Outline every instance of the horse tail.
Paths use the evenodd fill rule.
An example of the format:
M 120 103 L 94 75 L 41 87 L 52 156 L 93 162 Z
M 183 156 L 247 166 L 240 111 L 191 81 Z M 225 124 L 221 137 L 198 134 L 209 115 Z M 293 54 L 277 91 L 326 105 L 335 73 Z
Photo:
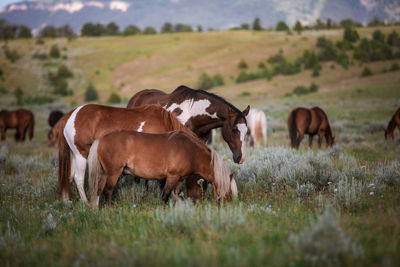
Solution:
M 289 116 L 288 121 L 289 136 L 290 136 L 291 145 L 294 149 L 297 145 L 297 132 L 296 117 L 297 111 L 296 109 L 292 111 Z
M 98 158 L 98 151 L 99 139 L 96 139 L 92 144 L 89 153 L 88 157 L 89 175 L 89 180 L 90 204 L 93 208 L 98 206 L 99 193 L 98 195 L 98 187 L 100 180 L 101 175 L 103 171 L 101 164 Z
M 68 201 L 67 197 L 69 192 L 71 171 L 71 151 L 69 146 L 66 140 L 62 130 L 60 130 L 58 138 L 59 143 L 58 144 L 59 153 L 58 156 L 59 167 L 58 186 L 58 190 L 62 197 L 64 201 Z
M 220 156 L 212 149 L 211 150 L 211 165 L 213 169 L 215 182 L 218 197 L 224 198 L 231 188 L 231 182 L 229 169 L 227 167 L 224 163 Z M 234 183 L 234 187 L 236 187 L 236 196 L 237 194 L 237 189 L 235 181 Z
M 28 128 L 29 139 L 30 139 L 31 141 L 34 136 L 34 128 L 35 120 L 33 114 L 32 117 L 29 123 Z

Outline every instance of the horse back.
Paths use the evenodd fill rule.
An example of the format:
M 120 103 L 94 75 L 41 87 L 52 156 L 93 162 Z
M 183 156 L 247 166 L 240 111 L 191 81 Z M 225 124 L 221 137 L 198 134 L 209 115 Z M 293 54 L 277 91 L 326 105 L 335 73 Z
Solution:
M 169 95 L 162 91 L 155 89 L 145 89 L 135 94 L 129 101 L 127 105 L 127 108 L 129 108 L 141 106 L 149 104 L 158 104 L 165 105 L 166 103 L 166 96 Z
M 331 128 L 330 127 L 327 115 L 326 114 L 321 108 L 317 107 L 313 107 L 312 110 L 313 111 L 315 112 L 316 116 L 320 122 L 319 128 L 321 128 L 325 130 L 329 128 Z

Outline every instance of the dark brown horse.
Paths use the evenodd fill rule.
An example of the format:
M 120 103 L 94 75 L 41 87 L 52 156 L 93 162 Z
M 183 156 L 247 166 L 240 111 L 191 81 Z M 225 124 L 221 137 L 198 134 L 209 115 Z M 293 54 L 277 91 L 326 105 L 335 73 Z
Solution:
M 194 90 L 185 86 L 180 86 L 169 94 L 153 89 L 149 89 L 141 91 L 134 95 L 129 101 L 127 108 L 142 106 L 148 104 L 159 104 L 169 111 L 175 113 L 180 122 L 190 129 L 201 139 L 205 142 L 208 139 L 211 129 L 218 128 L 222 128 L 222 134 L 223 138 L 230 148 L 233 154 L 233 159 L 235 163 L 242 163 L 245 159 L 244 150 L 245 142 L 245 138 L 247 131 L 247 124 L 246 117 L 250 108 L 249 106 L 242 112 L 222 98 L 218 96 L 202 90 Z
M 385 131 L 385 139 L 391 138 L 393 141 L 394 137 L 394 131 L 396 127 L 397 126 L 400 131 L 400 108 L 397 109 L 397 110 L 392 117 L 392 118 L 389 123 L 387 128 Z
M 290 139 L 292 147 L 298 149 L 299 146 L 305 134 L 309 134 L 309 147 L 312 147 L 313 136 L 317 134 L 318 136 L 318 148 L 321 148 L 322 140 L 324 136 L 328 146 L 332 146 L 334 143 L 334 136 L 333 138 L 327 115 L 321 108 L 317 107 L 313 107 L 312 109 L 304 108 L 300 107 L 295 109 L 290 112 L 288 119 L 288 126 Z
M 57 131 L 52 132 L 54 127 L 60 119 L 64 116 L 64 113 L 62 111 L 58 110 L 53 110 L 50 114 L 48 120 L 49 126 L 50 124 L 51 129 L 48 133 L 49 146 L 50 145 L 54 145 L 57 140 L 58 137 L 57 134 L 55 134 Z
M 157 133 L 163 133 L 175 130 L 181 130 L 194 137 L 193 133 L 178 121 L 176 117 L 158 105 L 148 105 L 144 107 L 139 107 L 131 109 L 111 107 L 91 104 L 78 107 L 67 114 L 53 127 L 58 129 L 59 169 L 59 176 L 58 180 L 59 190 L 64 201 L 68 200 L 70 182 L 74 179 L 77 186 L 82 201 L 87 202 L 86 195 L 84 191 L 84 177 L 89 150 L 94 140 L 114 131 L 125 130 L 132 130 L 140 132 Z
M 215 151 L 209 148 L 197 138 L 181 131 L 177 131 L 161 134 L 152 134 L 133 131 L 120 131 L 111 133 L 93 142 L 88 157 L 91 207 L 97 207 L 100 195 L 106 185 L 107 189 L 107 203 L 111 206 L 111 196 L 119 176 L 123 173 L 139 176 L 145 179 L 158 180 L 166 179 L 162 200 L 166 203 L 174 188 L 187 177 L 195 174 L 201 176 L 212 185 L 214 198 L 231 201 L 230 192 L 237 197 L 236 183 L 232 188 L 231 177 L 229 170 Z
M 26 133 L 28 132 L 29 139 L 32 140 L 34 133 L 34 116 L 32 112 L 28 110 L 24 109 L 19 109 L 14 111 L 0 110 L 0 123 L 1 139 L 3 142 L 6 138 L 6 130 L 11 128 L 16 129 L 15 138 L 16 141 L 23 142 L 25 139 Z

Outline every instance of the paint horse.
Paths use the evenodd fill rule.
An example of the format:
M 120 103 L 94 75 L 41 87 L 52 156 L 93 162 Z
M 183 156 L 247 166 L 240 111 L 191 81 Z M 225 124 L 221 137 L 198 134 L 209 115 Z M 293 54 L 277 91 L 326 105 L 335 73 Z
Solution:
M 397 126 L 400 131 L 400 108 L 397 109 L 397 110 L 392 117 L 392 118 L 389 123 L 387 128 L 385 131 L 385 139 L 391 138 L 393 141 L 394 137 L 394 131 L 396 127 Z
M 62 111 L 58 110 L 53 110 L 49 115 L 48 122 L 51 128 L 48 134 L 49 145 L 53 145 L 57 141 L 58 137 L 56 133 L 57 131 L 52 132 L 54 127 L 60 119 L 64 116 L 64 113 Z
M 252 107 L 246 117 L 248 128 L 249 129 L 246 142 L 249 147 L 253 147 L 257 146 L 261 144 L 261 138 L 265 147 L 267 143 L 267 122 L 266 117 L 263 111 L 258 109 L 253 109 Z
M 34 133 L 34 115 L 31 111 L 24 109 L 19 109 L 14 111 L 0 110 L 0 125 L 1 139 L 3 142 L 6 138 L 6 131 L 11 128 L 16 129 L 15 138 L 16 142 L 21 142 L 25 141 L 26 133 L 28 133 L 29 139 L 32 140 Z
M 58 185 L 63 201 L 68 200 L 70 184 L 74 178 L 76 184 L 82 201 L 87 202 L 87 200 L 84 189 L 84 178 L 89 150 L 94 140 L 102 137 L 114 131 L 125 130 L 132 130 L 140 132 L 155 133 L 163 133 L 175 130 L 182 130 L 194 136 L 192 132 L 180 123 L 174 115 L 165 110 L 160 105 L 148 105 L 144 107 L 138 107 L 130 109 L 104 106 L 92 104 L 88 104 L 79 107 L 68 113 L 54 126 L 58 128 L 59 170 Z
M 288 126 L 290 139 L 292 147 L 298 149 L 299 145 L 305 134 L 309 134 L 309 147 L 312 147 L 313 136 L 316 134 L 318 135 L 318 148 L 321 148 L 322 140 L 324 136 L 328 146 L 332 146 L 334 143 L 334 138 L 332 135 L 331 128 L 326 113 L 322 109 L 318 107 L 314 107 L 311 109 L 299 107 L 291 111 L 288 117 Z
M 229 173 L 229 170 L 215 151 L 209 148 L 197 138 L 182 131 L 177 131 L 161 134 L 152 134 L 133 131 L 120 131 L 110 133 L 94 141 L 89 153 L 88 160 L 89 169 L 90 201 L 92 207 L 98 207 L 99 197 L 106 185 L 107 203 L 110 207 L 112 193 L 119 177 L 123 173 L 139 176 L 144 179 L 159 180 L 166 179 L 162 200 L 166 203 L 177 184 L 190 175 L 199 175 L 212 185 L 214 198 L 231 201 L 230 192 L 237 197 L 237 188 L 235 183 L 232 187 L 231 181 L 232 177 Z
M 221 97 L 202 90 L 194 90 L 184 86 L 180 86 L 169 94 L 153 89 L 149 89 L 138 92 L 130 99 L 127 108 L 142 106 L 148 104 L 159 104 L 169 111 L 175 113 L 180 122 L 190 129 L 204 142 L 208 139 L 211 129 L 218 128 L 222 128 L 222 134 L 223 138 L 230 148 L 233 154 L 233 159 L 235 163 L 242 163 L 245 159 L 244 149 L 247 126 L 246 117 L 250 108 L 249 106 L 242 112 Z

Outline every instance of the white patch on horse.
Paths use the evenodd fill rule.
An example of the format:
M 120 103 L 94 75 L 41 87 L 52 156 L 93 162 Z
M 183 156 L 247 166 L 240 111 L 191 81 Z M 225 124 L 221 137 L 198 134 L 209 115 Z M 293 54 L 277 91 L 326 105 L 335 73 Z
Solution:
M 143 127 L 145 123 L 145 121 L 141 122 L 141 123 L 138 129 L 137 128 L 137 132 L 142 132 L 143 131 Z
M 245 137 L 247 133 L 248 129 L 245 123 L 239 123 L 238 122 L 237 127 L 240 133 L 241 147 L 242 157 L 240 162 L 241 164 L 244 160 L 245 156 L 244 150 L 245 142 Z
M 87 104 L 80 106 L 74 110 L 67 122 L 64 128 L 63 133 L 68 144 L 73 153 L 76 154 L 80 155 L 83 157 L 77 148 L 74 143 L 74 140 L 76 132 L 75 125 L 75 121 L 77 114 L 81 108 L 82 108 Z
M 179 104 L 175 103 L 174 103 L 167 108 L 166 107 L 168 106 L 164 106 L 165 109 L 171 112 L 178 108 L 182 110 L 182 113 L 177 116 L 177 117 L 181 123 L 185 125 L 188 121 L 190 119 L 194 117 L 202 115 L 206 115 L 212 118 L 218 119 L 217 113 L 211 114 L 205 110 L 211 105 L 211 102 L 207 99 L 202 99 L 195 101 L 192 100 L 194 99 L 188 99 Z
M 64 128 L 63 133 L 68 144 L 73 154 L 74 159 L 74 163 L 73 165 L 75 170 L 73 172 L 71 169 L 71 173 L 74 173 L 74 178 L 82 201 L 87 203 L 87 200 L 84 189 L 84 177 L 86 168 L 86 164 L 87 160 L 79 151 L 74 143 L 74 139 L 76 134 L 75 123 L 76 117 L 81 108 L 86 105 L 82 105 L 75 109 L 68 120 Z

